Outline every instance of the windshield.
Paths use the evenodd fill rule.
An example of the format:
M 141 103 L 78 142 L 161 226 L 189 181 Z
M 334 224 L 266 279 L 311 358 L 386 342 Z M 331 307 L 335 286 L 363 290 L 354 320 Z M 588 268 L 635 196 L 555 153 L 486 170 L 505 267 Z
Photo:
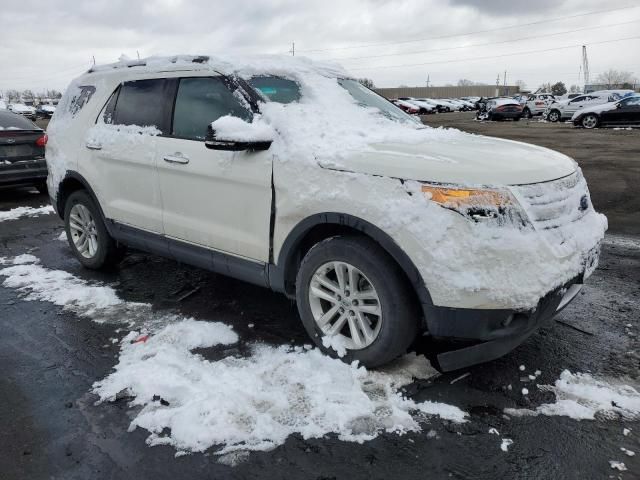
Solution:
M 377 108 L 384 116 L 396 121 L 421 123 L 418 120 L 405 113 L 400 109 L 386 99 L 367 88 L 355 80 L 345 79 L 338 79 L 339 85 L 349 92 L 359 105 L 365 107 Z

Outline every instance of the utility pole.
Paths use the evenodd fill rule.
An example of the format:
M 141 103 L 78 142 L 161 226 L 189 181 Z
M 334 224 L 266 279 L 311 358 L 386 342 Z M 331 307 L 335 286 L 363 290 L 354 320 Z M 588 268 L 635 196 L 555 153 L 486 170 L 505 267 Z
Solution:
M 293 41 L 292 44 L 292 46 L 289 52 L 290 54 L 291 52 L 292 56 L 295 56 L 295 41 Z
M 429 88 L 430 84 L 430 76 L 428 73 L 426 83 L 427 88 Z
M 584 76 L 585 90 L 586 92 L 586 85 L 590 84 L 589 71 L 589 67 L 586 44 L 585 46 L 584 44 L 582 47 L 583 66 L 582 67 Z
M 496 81 L 496 87 L 495 96 L 500 96 L 499 88 L 500 82 L 500 77 L 499 73 L 498 73 Z

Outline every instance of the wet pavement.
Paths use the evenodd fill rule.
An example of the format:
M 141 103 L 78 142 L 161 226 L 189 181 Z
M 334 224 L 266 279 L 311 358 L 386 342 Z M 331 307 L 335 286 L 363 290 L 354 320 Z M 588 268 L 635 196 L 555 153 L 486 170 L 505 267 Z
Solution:
M 424 420 L 422 433 L 386 434 L 363 444 L 344 442 L 332 436 L 307 441 L 295 434 L 271 452 L 253 452 L 236 466 L 223 465 L 212 452 L 175 457 L 175 449 L 165 446 L 149 447 L 145 443 L 148 432 L 138 429 L 129 433 L 130 412 L 126 400 L 96 405 L 90 385 L 108 375 L 118 360 L 118 348 L 109 339 L 125 335 L 116 331 L 121 325 L 98 324 L 46 302 L 22 300 L 15 290 L 0 287 L 0 363 L 3 373 L 0 380 L 0 479 L 13 479 L 310 478 L 314 479 L 463 478 L 491 479 L 502 478 L 640 478 L 640 454 L 630 458 L 620 453 L 621 446 L 640 453 L 640 421 L 602 419 L 577 421 L 564 417 L 505 417 L 504 408 L 531 408 L 554 400 L 554 394 L 536 389 L 535 384 L 553 384 L 564 369 L 620 380 L 638 388 L 640 354 L 638 313 L 640 305 L 640 241 L 633 237 L 610 236 L 604 246 L 600 266 L 577 300 L 550 325 L 545 326 L 515 351 L 496 361 L 414 383 L 406 388 L 406 394 L 417 401 L 430 400 L 454 404 L 469 413 L 469 421 L 460 425 L 432 417 Z M 72 257 L 67 243 L 58 240 L 63 225 L 54 214 L 0 222 L 0 256 L 10 257 L 28 252 L 38 257 L 46 268 L 65 270 L 84 279 L 98 280 L 113 285 L 124 300 L 149 302 L 157 311 L 174 311 L 200 319 L 225 322 L 241 336 L 241 346 L 258 341 L 276 345 L 308 342 L 293 304 L 284 297 L 264 289 L 145 254 L 131 253 L 119 268 L 105 274 L 83 270 Z M 46 204 L 46 197 L 27 190 L 0 192 L 0 209 Z M 529 381 L 518 366 L 543 372 L 535 381 Z M 628 471 L 611 470 L 609 460 L 624 460 Z M 507 453 L 500 449 L 501 438 L 514 440 Z M 180 292 L 197 291 L 179 302 Z M 502 436 L 489 434 L 490 427 L 498 430 Z M 631 428 L 631 435 L 623 436 L 623 428 Z M 529 395 L 521 395 L 523 386 L 529 389 Z

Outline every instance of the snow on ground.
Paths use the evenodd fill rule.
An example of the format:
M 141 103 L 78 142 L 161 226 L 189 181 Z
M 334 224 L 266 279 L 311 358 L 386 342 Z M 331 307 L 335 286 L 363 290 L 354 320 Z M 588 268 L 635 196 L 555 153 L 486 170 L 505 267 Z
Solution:
M 596 415 L 606 418 L 616 419 L 621 417 L 627 419 L 640 419 L 640 393 L 634 387 L 610 380 L 598 379 L 586 373 L 578 373 L 574 374 L 565 369 L 553 386 L 543 385 L 537 388 L 553 392 L 556 396 L 556 402 L 539 405 L 535 410 L 525 409 L 505 409 L 505 413 L 516 416 L 535 415 L 567 416 L 577 420 L 594 420 Z
M 0 211 L 0 222 L 4 221 L 13 220 L 26 216 L 32 217 L 54 213 L 54 210 L 52 206 L 48 205 L 49 206 L 42 206 L 38 208 L 28 207 L 17 207 L 7 211 Z
M 224 356 L 221 360 L 208 360 L 196 349 L 220 347 L 238 342 L 238 335 L 228 325 L 151 312 L 150 305 L 127 302 L 119 298 L 112 287 L 80 279 L 66 272 L 44 268 L 33 255 L 23 255 L 12 259 L 0 258 L 0 277 L 4 277 L 3 286 L 16 289 L 28 300 L 48 301 L 72 311 L 78 315 L 100 321 L 122 322 L 134 329 L 120 341 L 120 358 L 112 374 L 94 384 L 94 391 L 102 402 L 113 400 L 125 394 L 132 397 L 131 405 L 136 408 L 130 428 L 142 427 L 150 432 L 149 445 L 169 444 L 181 452 L 195 452 L 214 447 L 219 454 L 275 448 L 296 432 L 305 438 L 317 438 L 333 433 L 343 440 L 361 442 L 372 439 L 384 431 L 401 433 L 421 430 L 421 422 L 432 415 L 455 422 L 465 422 L 466 413 L 456 407 L 438 402 L 416 402 L 403 396 L 399 389 L 417 379 L 427 379 L 437 374 L 424 357 L 408 355 L 382 370 L 372 371 L 325 356 L 318 349 L 286 346 L 277 347 L 253 343 L 249 357 Z M 233 456 L 223 460 L 232 463 L 240 460 Z

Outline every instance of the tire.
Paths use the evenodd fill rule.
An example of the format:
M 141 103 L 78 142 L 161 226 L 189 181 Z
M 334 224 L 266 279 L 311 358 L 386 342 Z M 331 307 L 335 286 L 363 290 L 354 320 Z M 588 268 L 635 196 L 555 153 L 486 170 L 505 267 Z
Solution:
M 516 116 L 518 117 L 514 117 L 513 120 L 514 121 L 520 121 L 521 117 L 522 116 Z
M 83 266 L 89 269 L 102 269 L 112 267 L 121 261 L 124 256 L 125 248 L 117 244 L 109 234 L 105 226 L 99 209 L 89 194 L 84 190 L 79 190 L 72 193 L 66 201 L 64 215 L 65 229 L 69 245 L 74 255 Z M 76 225 L 81 227 L 87 241 L 80 243 L 82 237 Z M 83 251 L 75 242 L 86 245 L 87 250 Z
M 592 113 L 591 113 L 584 115 L 581 121 L 581 125 L 586 129 L 592 129 L 598 127 L 599 123 L 599 119 L 598 116 Z
M 529 108 L 527 107 L 526 106 L 523 110 L 523 115 L 522 115 L 524 118 L 531 119 L 533 116 Z
M 546 119 L 552 122 L 559 122 L 561 118 L 561 116 L 560 111 L 554 109 L 550 111 Z
M 405 353 L 418 334 L 420 322 L 418 307 L 411 294 L 411 287 L 394 260 L 372 240 L 361 236 L 337 236 L 322 241 L 311 248 L 302 261 L 296 279 L 296 299 L 301 319 L 308 334 L 321 351 L 335 358 L 339 357 L 337 350 L 323 345 L 323 337 L 334 338 L 351 344 L 341 344 L 347 348 L 342 360 L 350 364 L 354 360 L 371 369 L 387 363 Z M 315 295 L 316 291 L 331 292 L 329 288 L 322 286 L 316 281 L 318 272 L 336 288 L 337 295 L 329 295 L 334 300 L 328 301 Z M 342 326 L 334 337 L 328 336 L 317 323 L 316 318 L 322 318 L 321 314 L 339 307 L 324 326 L 325 330 Z M 341 265 L 344 276 L 344 288 L 340 289 L 335 265 Z M 370 334 L 369 341 L 364 334 L 364 329 L 357 330 L 358 320 L 366 322 Z M 357 278 L 357 288 L 349 284 L 350 271 L 355 271 L 352 278 Z M 361 345 L 356 345 L 352 328 L 359 332 Z M 380 315 L 363 312 L 364 308 L 378 310 Z M 348 290 L 353 287 L 357 293 L 352 294 Z M 354 296 L 365 296 L 360 301 Z M 377 301 L 370 298 L 376 296 Z
M 489 121 L 495 121 L 495 119 L 492 113 L 488 113 L 486 119 Z

